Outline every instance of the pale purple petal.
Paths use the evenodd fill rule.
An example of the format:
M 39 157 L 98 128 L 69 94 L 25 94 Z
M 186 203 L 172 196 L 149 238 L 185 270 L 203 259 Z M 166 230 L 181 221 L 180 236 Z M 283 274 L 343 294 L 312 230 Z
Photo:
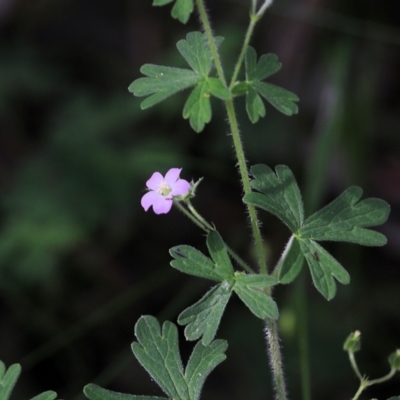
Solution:
M 169 199 L 162 196 L 161 196 L 154 202 L 153 203 L 153 209 L 156 214 L 163 214 L 167 213 L 171 210 L 172 204 L 173 204 L 172 199 Z
M 181 179 L 180 179 L 173 185 L 171 193 L 172 196 L 184 195 L 188 194 L 189 190 L 191 186 L 189 182 L 185 180 Z
M 154 191 L 149 191 L 143 196 L 141 200 L 141 204 L 145 211 L 147 211 L 152 205 L 158 201 L 159 201 L 160 198 L 163 199 L 163 196 L 158 193 Z
M 157 190 L 159 186 L 159 185 L 164 179 L 162 175 L 158 172 L 154 172 L 151 177 L 146 183 L 146 185 L 149 189 L 153 190 Z
M 178 168 L 172 168 L 167 172 L 165 176 L 165 180 L 168 184 L 171 188 L 179 178 L 180 173 L 182 169 Z

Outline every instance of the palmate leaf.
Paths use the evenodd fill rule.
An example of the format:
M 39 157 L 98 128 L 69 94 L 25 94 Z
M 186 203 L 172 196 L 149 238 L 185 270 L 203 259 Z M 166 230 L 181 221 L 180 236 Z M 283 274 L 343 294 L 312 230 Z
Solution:
M 196 276 L 217 281 L 231 280 L 234 274 L 232 265 L 228 255 L 226 247 L 221 237 L 217 231 L 211 231 L 207 237 L 207 246 L 213 260 L 212 260 L 196 249 L 190 246 L 182 245 L 171 248 L 169 252 L 175 260 L 171 261 L 171 266 L 185 273 Z
M 337 241 L 344 241 L 371 246 L 380 246 L 386 244 L 386 238 L 380 233 L 366 228 L 382 224 L 387 220 L 390 210 L 389 205 L 383 200 L 372 198 L 359 201 L 362 195 L 362 190 L 357 187 L 350 187 L 329 204 L 308 218 L 304 221 L 304 209 L 299 189 L 293 175 L 287 166 L 277 166 L 275 174 L 268 166 L 258 165 L 250 168 L 255 179 L 251 182 L 252 187 L 258 191 L 245 195 L 243 201 L 270 212 L 277 216 L 289 227 L 293 234 L 278 264 L 279 278 L 279 283 L 288 283 L 293 281 L 300 271 L 305 258 L 309 267 L 315 287 L 328 300 L 334 297 L 336 290 L 335 279 L 344 284 L 349 283 L 350 279 L 349 275 L 339 262 L 321 247 L 317 242 L 326 240 Z
M 144 316 L 139 319 L 135 326 L 135 332 L 138 342 L 132 342 L 132 350 L 137 359 L 163 391 L 172 399 L 183 400 L 189 399 L 189 391 L 183 375 L 183 367 L 179 352 L 178 341 L 178 334 L 176 326 L 167 320 L 163 325 L 162 330 L 158 322 L 154 317 L 148 316 Z
M 298 235 L 303 238 L 308 238 L 321 241 L 325 240 L 338 241 L 345 241 L 368 246 L 381 246 L 387 243 L 386 237 L 380 233 L 365 228 L 382 224 L 387 220 L 390 210 L 389 206 L 385 201 L 375 198 L 366 199 L 359 202 L 363 192 L 361 188 L 357 187 L 350 187 L 332 202 L 308 218 L 305 223 L 298 232 Z
M 176 0 L 171 12 L 172 17 L 176 19 L 185 24 L 186 24 L 190 16 L 194 9 L 194 5 L 193 0 Z M 170 3 L 175 0 L 154 0 L 153 2 L 153 6 L 162 6 Z
M 150 95 L 148 98 L 141 103 L 141 108 L 146 109 L 162 101 L 168 97 L 182 90 L 193 86 L 198 82 L 199 78 L 197 74 L 190 70 L 186 69 L 168 67 L 149 64 L 144 64 L 140 71 L 148 78 L 140 78 L 135 81 L 129 86 L 128 90 L 136 96 L 140 97 Z
M 261 96 L 265 98 L 268 102 L 278 110 L 286 115 L 290 116 L 298 112 L 298 107 L 296 103 L 299 99 L 295 94 L 277 86 L 267 83 L 261 81 L 265 79 L 279 71 L 282 65 L 278 60 L 277 56 L 273 54 L 262 55 L 257 63 L 257 53 L 250 45 L 247 50 L 245 58 L 246 80 L 245 84 L 240 83 L 232 89 L 235 94 L 241 94 L 244 90 L 246 94 L 246 110 L 251 122 L 256 123 L 260 117 L 265 117 L 265 108 Z
M 268 318 L 275 319 L 279 318 L 279 313 L 277 305 L 271 297 L 264 292 L 266 288 L 278 283 L 276 279 L 272 276 L 251 274 L 247 275 L 241 273 L 236 275 L 236 281 L 233 289 L 239 297 L 255 316 L 262 319 Z
M 287 166 L 279 165 L 275 168 L 275 172 L 267 166 L 259 163 L 258 165 L 252 166 L 250 170 L 252 175 L 255 179 L 251 181 L 251 187 L 262 193 L 253 192 L 244 196 L 243 200 L 245 203 L 254 205 L 272 213 L 278 217 L 295 233 L 302 225 L 304 221 L 304 209 L 301 194 L 294 176 L 290 169 Z
M 185 326 L 185 336 L 187 340 L 196 340 L 202 337 L 202 342 L 205 346 L 211 343 L 215 336 L 223 314 L 232 292 L 232 285 L 226 282 L 224 282 L 214 287 L 202 298 L 197 302 L 183 311 L 178 317 L 178 324 Z
M 178 318 L 178 323 L 185 326 L 185 336 L 187 340 L 198 340 L 201 336 L 203 345 L 208 345 L 214 339 L 224 311 L 232 293 L 234 291 L 256 317 L 263 319 L 267 317 L 275 319 L 279 316 L 276 304 L 266 292 L 267 287 L 277 284 L 277 279 L 266 275 L 247 274 L 235 272 L 231 263 L 226 246 L 221 237 L 217 231 L 211 231 L 207 237 L 207 245 L 211 259 L 192 247 L 184 245 L 170 249 L 170 254 L 175 258 L 170 262 L 174 268 L 189 274 L 222 282 L 204 295 L 200 300 L 183 311 Z
M 211 121 L 212 113 L 210 98 L 212 95 L 221 99 L 227 99 L 231 96 L 230 92 L 221 82 L 221 81 L 215 78 L 206 78 L 197 84 L 189 96 L 185 104 L 183 111 L 183 115 L 184 119 L 189 119 L 191 127 L 197 132 L 201 132 L 204 128 L 205 125 Z
M 219 79 L 208 76 L 211 71 L 213 62 L 211 52 L 205 35 L 200 32 L 192 32 L 187 34 L 186 39 L 178 41 L 177 46 L 179 52 L 192 69 L 176 68 L 147 64 L 142 67 L 141 72 L 147 76 L 136 80 L 129 86 L 128 90 L 138 97 L 150 96 L 141 103 L 142 110 L 148 108 L 164 100 L 177 92 L 195 86 L 185 104 L 183 111 L 183 117 L 189 120 L 192 127 L 197 133 L 201 132 L 206 124 L 211 120 L 212 113 L 211 108 L 210 97 L 213 96 L 225 100 L 231 98 L 231 92 Z M 223 40 L 222 36 L 214 38 L 217 47 L 221 44 Z
M 94 384 L 87 385 L 84 389 L 85 396 L 91 400 L 198 400 L 205 380 L 215 367 L 226 359 L 227 342 L 223 340 L 216 340 L 205 347 L 200 341 L 195 346 L 184 372 L 178 345 L 178 334 L 176 326 L 167 320 L 161 328 L 157 320 L 151 316 L 142 316 L 135 325 L 135 332 L 138 342 L 132 343 L 132 350 L 138 360 L 168 397 L 141 396 L 119 393 L 104 389 Z

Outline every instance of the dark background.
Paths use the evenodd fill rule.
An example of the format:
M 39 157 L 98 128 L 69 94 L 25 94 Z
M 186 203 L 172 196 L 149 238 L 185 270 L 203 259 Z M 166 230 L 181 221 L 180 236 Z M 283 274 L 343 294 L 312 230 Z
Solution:
M 213 100 L 213 121 L 197 136 L 180 116 L 187 91 L 143 112 L 138 101 L 126 89 L 139 75 L 143 63 L 185 66 L 174 45 L 190 31 L 199 30 L 197 16 L 193 16 L 186 27 L 169 17 L 171 6 L 152 8 L 150 0 L 0 0 L 0 14 L 0 358 L 8 365 L 19 361 L 24 369 L 13 398 L 30 398 L 44 390 L 55 389 L 62 399 L 79 400 L 84 385 L 92 381 L 115 391 L 152 395 L 162 394 L 130 353 L 134 324 L 141 315 L 150 314 L 174 321 L 181 310 L 194 302 L 211 286 L 207 281 L 183 275 L 169 267 L 169 247 L 187 243 L 204 250 L 204 235 L 176 210 L 161 217 L 140 208 L 145 182 L 156 169 L 163 173 L 172 167 L 183 167 L 182 177 L 188 180 L 204 177 L 194 204 L 207 219 L 215 223 L 225 240 L 249 261 L 252 249 L 223 105 Z M 352 275 L 351 285 L 338 287 L 338 295 L 329 303 L 316 292 L 307 273 L 305 284 L 280 287 L 274 292 L 281 311 L 280 325 L 290 398 L 301 399 L 297 338 L 299 322 L 298 293 L 305 290 L 308 302 L 313 394 L 315 399 L 351 399 L 359 384 L 341 347 L 350 331 L 362 330 L 364 348 L 358 355 L 362 372 L 373 378 L 388 373 L 387 356 L 400 346 L 400 99 L 400 2 L 396 0 L 278 0 L 256 29 L 253 43 L 259 54 L 273 52 L 283 61 L 283 69 L 269 80 L 298 94 L 300 113 L 289 119 L 267 105 L 267 116 L 254 126 L 247 119 L 241 98 L 236 103 L 249 163 L 286 164 L 293 170 L 302 189 L 308 212 L 332 199 L 350 185 L 361 185 L 368 197 L 382 197 L 393 207 L 388 222 L 377 228 L 389 238 L 384 248 L 366 248 L 344 244 L 325 244 Z M 203 392 L 203 399 L 258 399 L 273 398 L 261 322 L 252 316 L 235 297 L 231 300 L 217 336 L 229 340 L 228 358 L 210 377 Z M 216 33 L 226 38 L 221 50 L 224 66 L 234 64 L 247 24 L 250 1 L 212 0 L 207 3 Z M 290 234 L 275 217 L 262 213 L 263 233 L 272 266 Z M 390 383 L 370 388 L 363 398 L 385 398 L 400 394 L 399 374 Z M 185 361 L 192 347 L 181 339 L 182 351 Z

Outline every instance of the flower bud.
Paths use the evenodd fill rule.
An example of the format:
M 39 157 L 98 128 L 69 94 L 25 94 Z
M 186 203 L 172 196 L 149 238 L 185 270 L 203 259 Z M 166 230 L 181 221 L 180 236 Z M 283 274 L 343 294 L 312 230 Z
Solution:
M 397 349 L 396 352 L 393 353 L 389 356 L 388 360 L 391 367 L 393 369 L 400 371 L 400 349 Z
M 351 333 L 347 338 L 344 343 L 343 347 L 345 351 L 351 352 L 353 353 L 359 350 L 360 350 L 361 346 L 360 341 L 360 337 L 361 333 L 357 329 L 357 331 Z

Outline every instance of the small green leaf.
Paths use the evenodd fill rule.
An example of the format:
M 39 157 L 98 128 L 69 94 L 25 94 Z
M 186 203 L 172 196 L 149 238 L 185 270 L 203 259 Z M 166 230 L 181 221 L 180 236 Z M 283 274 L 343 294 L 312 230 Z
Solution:
M 142 65 L 141 71 L 148 78 L 140 78 L 136 80 L 129 86 L 128 90 L 138 97 L 152 95 L 141 103 L 141 108 L 146 109 L 160 102 L 179 91 L 193 86 L 198 82 L 199 78 L 193 71 L 186 69 L 168 67 L 149 64 Z
M 218 232 L 215 230 L 210 232 L 207 236 L 207 246 L 212 259 L 215 265 L 215 270 L 217 270 L 220 276 L 222 276 L 226 279 L 232 278 L 234 274 L 234 270 L 232 264 L 230 260 L 226 246 L 222 238 Z
M 186 24 L 190 16 L 194 9 L 193 0 L 176 0 L 175 4 L 172 9 L 171 14 L 173 18 L 177 19 L 182 23 Z M 162 6 L 170 3 L 175 0 L 153 0 L 153 6 Z
M 295 102 L 299 101 L 298 96 L 293 93 L 275 85 L 269 83 L 263 82 L 254 82 L 252 86 L 262 96 L 273 106 L 279 111 L 288 116 L 298 113 L 298 107 Z
M 303 255 L 304 255 L 309 266 L 314 284 L 317 289 L 327 300 L 331 300 L 335 296 L 336 290 L 336 285 L 334 279 L 335 277 L 341 284 L 348 284 L 350 281 L 350 277 L 348 273 L 337 260 L 333 257 L 322 247 L 312 240 L 308 239 L 300 239 L 299 242 Z
M 228 346 L 226 340 L 216 340 L 208 346 L 204 346 L 201 342 L 197 343 L 188 362 L 185 372 L 185 377 L 189 387 L 190 393 L 190 399 L 196 400 L 200 398 L 200 393 L 205 380 L 213 369 L 223 361 L 226 359 L 225 352 Z
M 208 85 L 208 89 L 211 94 L 216 97 L 223 100 L 226 100 L 231 98 L 231 93 L 229 90 L 219 79 L 215 78 L 209 78 L 207 79 Z
M 190 246 L 184 245 L 180 245 L 170 249 L 169 253 L 175 260 L 170 261 L 171 266 L 182 272 L 192 275 L 216 281 L 223 281 L 226 275 L 217 269 L 212 260 L 196 249 Z
M 6 371 L 6 367 L 4 363 L 0 359 L 0 383 L 3 379 L 4 375 Z
M 395 396 L 397 397 L 392 397 L 386 400 L 400 400 L 400 396 Z
M 32 400 L 55 400 L 57 397 L 57 393 L 53 391 L 47 391 L 38 395 L 31 399 Z
M 302 226 L 304 219 L 304 209 L 300 191 L 292 172 L 286 165 L 279 165 L 275 168 L 276 173 L 266 165 L 261 164 L 251 167 L 251 172 L 255 179 L 251 181 L 251 186 L 262 193 L 251 193 L 244 196 L 243 201 L 248 204 L 256 206 L 272 213 L 282 220 L 294 233 Z
M 317 240 L 343 241 L 372 246 L 381 246 L 386 244 L 386 238 L 383 234 L 364 228 L 383 224 L 387 219 L 390 211 L 390 207 L 385 201 L 374 198 L 370 198 L 359 202 L 363 192 L 361 188 L 357 187 L 350 187 L 333 201 L 307 219 L 304 225 L 298 232 L 300 238 L 310 238 Z
M 277 267 L 279 271 L 279 283 L 283 284 L 287 284 L 292 282 L 296 278 L 300 272 L 304 261 L 304 257 L 299 244 L 298 240 L 292 235 L 287 245 L 279 263 Z
M 203 81 L 196 86 L 191 93 L 186 102 L 183 111 L 183 115 L 184 119 L 189 119 L 191 127 L 198 133 L 204 129 L 205 124 L 209 123 L 211 119 L 212 115 L 210 100 L 210 93 L 209 93 L 207 81 Z
M 21 372 L 21 366 L 18 364 L 13 364 L 6 371 L 0 384 L 0 398 L 1 400 L 5 400 L 9 399 L 9 398 Z
M 262 319 L 268 318 L 277 319 L 279 315 L 278 307 L 271 297 L 264 292 L 263 288 L 276 284 L 276 279 L 266 275 L 254 275 L 236 274 L 236 281 L 233 289 L 253 314 Z
M 281 63 L 279 63 L 276 55 L 272 54 L 262 55 L 257 63 L 257 53 L 252 47 L 248 47 L 245 58 L 246 78 L 247 89 L 246 96 L 246 108 L 250 121 L 253 123 L 257 122 L 260 117 L 265 117 L 265 108 L 260 95 L 262 96 L 272 105 L 278 110 L 286 115 L 292 115 L 298 112 L 298 106 L 294 103 L 299 100 L 295 94 L 279 87 L 262 81 L 277 72 L 281 67 Z M 237 95 L 242 93 L 245 87 L 242 83 L 237 83 L 233 88 L 233 94 Z
M 132 350 L 137 359 L 161 388 L 170 398 L 178 400 L 190 400 L 188 388 L 183 375 L 183 368 L 178 346 L 178 334 L 176 326 L 172 323 L 167 321 L 163 324 L 162 331 L 158 322 L 153 316 L 142 316 L 135 325 L 135 332 L 138 342 L 132 343 Z
M 180 53 L 185 59 L 191 68 L 200 76 L 206 78 L 209 74 L 212 67 L 212 54 L 208 44 L 206 35 L 200 32 L 191 32 L 186 35 L 186 39 L 179 40 L 176 47 Z M 215 39 L 217 47 L 222 43 L 223 39 L 222 37 L 216 37 Z
M 225 281 L 221 284 L 216 286 L 206 293 L 205 296 L 193 305 L 184 310 L 178 317 L 178 323 L 181 325 L 187 325 L 185 329 L 185 336 L 187 340 L 196 340 L 201 337 L 203 345 L 209 345 L 215 336 L 221 320 L 224 311 L 231 295 L 232 289 L 231 285 Z
M 94 384 L 89 384 L 84 387 L 84 393 L 88 399 L 93 400 L 168 400 L 167 398 L 163 397 L 143 396 L 139 396 L 127 394 L 120 393 L 104 389 Z
M 252 123 L 257 123 L 260 117 L 264 117 L 266 113 L 265 107 L 262 100 L 260 96 L 255 89 L 250 85 L 247 90 L 246 97 L 246 110 L 249 118 Z
M 247 50 L 245 58 L 246 74 L 246 80 L 249 82 L 254 82 L 263 80 L 274 74 L 280 70 L 283 65 L 278 61 L 278 57 L 274 54 L 270 53 L 266 55 L 262 55 L 257 64 L 257 53 L 253 47 L 249 46 Z
M 225 353 L 228 344 L 223 340 L 217 340 L 205 347 L 200 341 L 196 345 L 190 357 L 185 372 L 183 368 L 178 346 L 178 339 L 177 328 L 173 323 L 166 321 L 163 325 L 162 330 L 157 320 L 151 316 L 142 316 L 135 325 L 135 332 L 138 342 L 132 343 L 132 349 L 137 359 L 168 396 L 168 398 L 155 396 L 141 396 L 119 393 L 104 389 L 94 384 L 85 385 L 84 394 L 91 400 L 198 400 L 206 378 L 214 368 L 226 359 Z

